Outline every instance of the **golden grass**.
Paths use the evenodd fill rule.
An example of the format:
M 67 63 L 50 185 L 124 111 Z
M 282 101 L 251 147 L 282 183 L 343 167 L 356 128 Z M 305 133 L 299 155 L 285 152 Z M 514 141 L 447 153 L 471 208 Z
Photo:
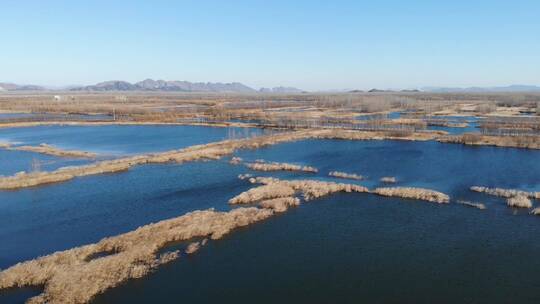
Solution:
M 243 161 L 242 158 L 238 157 L 234 157 L 228 162 L 233 165 L 237 165 L 239 164 Z
M 317 173 L 319 169 L 309 166 L 302 166 L 293 164 L 273 162 L 262 162 L 258 161 L 260 162 L 250 163 L 246 164 L 247 167 L 253 170 L 260 171 L 295 171 L 300 172 Z
M 268 218 L 273 215 L 273 211 L 269 209 L 247 208 L 238 208 L 228 212 L 218 212 L 213 210 L 195 211 L 179 217 L 144 226 L 133 231 L 113 237 L 106 238 L 97 243 L 83 246 L 59 252 L 18 264 L 0 272 L 0 289 L 28 286 L 44 286 L 43 293 L 29 300 L 28 303 L 88 303 L 93 297 L 130 279 L 143 277 L 160 265 L 176 259 L 181 255 L 178 251 L 158 255 L 159 250 L 174 242 L 187 240 L 198 237 L 209 237 L 214 240 L 219 239 L 236 228 L 246 226 Z M 197 251 L 203 243 L 191 243 L 186 251 L 192 253 Z M 91 257 L 104 252 L 113 254 L 93 259 Z
M 380 180 L 380 182 L 385 183 L 396 183 L 397 181 L 398 180 L 394 177 L 382 177 Z
M 383 188 L 377 188 L 371 192 L 382 196 L 397 197 L 409 199 L 423 200 L 424 201 L 439 203 L 449 203 L 450 199 L 448 195 L 437 191 L 426 189 L 421 188 L 405 187 L 387 187 Z
M 516 195 L 518 196 L 511 197 L 507 199 L 507 204 L 509 207 L 528 208 L 532 208 L 532 203 L 531 201 L 527 196 L 523 195 Z
M 361 193 L 370 191 L 366 188 L 358 185 L 319 181 L 313 180 L 281 180 L 269 177 L 259 177 L 255 178 L 251 178 L 249 182 L 253 183 L 262 184 L 268 186 L 275 185 L 292 188 L 296 192 L 301 192 L 305 201 L 308 201 L 337 192 L 357 192 Z
M 287 211 L 289 207 L 296 206 L 300 205 L 300 201 L 298 198 L 292 197 L 280 197 L 282 198 L 278 198 L 267 200 L 261 201 L 259 204 L 262 208 L 274 210 L 272 211 L 279 213 Z
M 276 198 L 289 197 L 294 195 L 295 191 L 292 187 L 278 183 L 273 183 L 250 189 L 240 194 L 229 200 L 229 204 L 246 204 L 253 203 L 258 201 L 272 199 Z
M 329 171 L 329 176 L 339 178 L 345 179 L 360 180 L 364 179 L 364 177 L 360 175 L 352 173 L 348 173 L 336 171 L 331 171 L 330 173 Z
M 507 147 L 531 149 L 540 149 L 540 136 L 496 136 L 492 135 L 470 134 L 465 134 L 463 135 L 454 135 L 442 136 L 436 140 L 443 143 L 455 143 L 459 144 L 480 146 L 487 145 L 485 146 Z
M 523 196 L 535 199 L 540 199 L 540 192 L 528 192 L 520 190 L 510 189 L 497 188 L 493 188 L 478 186 L 472 186 L 469 190 L 476 192 L 483 193 L 494 196 L 508 198 L 519 196 Z
M 43 143 L 37 146 L 25 146 L 9 147 L 10 150 L 26 151 L 61 157 L 87 158 L 96 158 L 97 154 L 89 152 L 84 151 L 70 150 L 65 150 Z

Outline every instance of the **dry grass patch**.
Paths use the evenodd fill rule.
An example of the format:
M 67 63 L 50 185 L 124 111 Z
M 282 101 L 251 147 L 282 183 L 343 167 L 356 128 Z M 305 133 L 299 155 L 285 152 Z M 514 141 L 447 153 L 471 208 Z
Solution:
M 365 178 L 363 176 L 351 173 L 348 173 L 336 171 L 331 171 L 329 174 L 329 176 L 345 179 L 360 180 L 361 180 Z
M 308 166 L 302 166 L 293 164 L 273 162 L 262 162 L 260 161 L 258 162 L 246 164 L 247 167 L 253 170 L 262 171 L 295 171 L 300 172 L 317 173 L 318 169 Z
M 470 202 L 472 201 L 457 200 L 456 202 L 459 204 L 470 207 L 476 208 L 482 210 L 484 210 L 488 208 L 482 203 Z
M 98 154 L 89 152 L 84 151 L 70 150 L 65 150 L 43 143 L 37 146 L 20 146 L 8 148 L 11 150 L 25 151 L 38 153 L 55 156 L 64 157 L 87 158 L 95 158 Z
M 228 212 L 218 212 L 213 210 L 197 211 L 175 218 L 144 226 L 130 232 L 101 240 L 100 242 L 75 248 L 14 265 L 0 273 L 0 289 L 28 286 L 44 286 L 43 293 L 29 300 L 28 303 L 87 303 L 97 295 L 130 279 L 143 277 L 161 265 L 178 258 L 180 253 L 176 251 L 158 255 L 159 250 L 174 242 L 187 240 L 198 237 L 209 237 L 213 239 L 219 239 L 236 228 L 246 226 L 265 219 L 273 215 L 273 211 L 268 209 L 248 208 L 238 208 Z M 195 242 L 188 246 L 187 252 L 192 253 L 197 251 L 203 243 Z M 87 258 L 102 252 L 115 252 L 117 253 L 89 260 Z
M 523 196 L 534 199 L 540 199 L 540 192 L 529 192 L 520 190 L 510 189 L 497 188 L 493 188 L 478 186 L 471 186 L 470 190 L 475 192 L 484 193 L 490 195 L 499 197 L 510 198 L 518 196 Z
M 385 183 L 396 183 L 397 181 L 398 180 L 394 177 L 382 177 L 380 180 L 380 182 Z
M 301 192 L 305 201 L 308 201 L 337 192 L 355 192 L 364 193 L 370 191 L 366 188 L 358 185 L 319 181 L 313 180 L 281 180 L 269 177 L 259 177 L 255 178 L 251 178 L 249 182 L 266 185 L 278 185 L 291 188 L 297 192 Z
M 268 200 L 264 200 L 258 204 L 263 208 L 272 210 L 279 213 L 287 211 L 289 207 L 296 206 L 300 205 L 300 201 L 298 198 L 292 197 L 284 197 L 280 198 L 272 199 Z
M 518 196 L 511 197 L 507 199 L 507 204 L 509 207 L 528 208 L 532 208 L 532 203 L 531 201 L 527 196 L 523 195 L 516 195 Z
M 437 191 L 426 189 L 421 188 L 405 187 L 388 187 L 384 188 L 377 188 L 371 192 L 382 196 L 397 197 L 409 199 L 423 200 L 424 201 L 439 203 L 449 203 L 450 199 L 448 195 Z

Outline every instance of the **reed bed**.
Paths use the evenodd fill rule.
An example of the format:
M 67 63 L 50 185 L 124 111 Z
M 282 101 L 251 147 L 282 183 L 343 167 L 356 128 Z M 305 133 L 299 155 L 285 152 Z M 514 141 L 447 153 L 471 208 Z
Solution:
M 426 189 L 421 188 L 405 187 L 386 187 L 384 188 L 377 188 L 371 192 L 382 196 L 395 197 L 420 200 L 442 204 L 443 203 L 449 203 L 450 199 L 448 195 L 437 191 Z
M 201 241 L 198 241 L 190 243 L 187 247 L 185 251 L 186 254 L 192 254 L 200 250 L 201 247 L 206 245 L 208 240 L 206 238 Z
M 234 157 L 228 162 L 233 165 L 237 165 L 241 163 L 242 163 L 243 159 L 242 161 L 242 158 L 238 157 Z
M 523 196 L 534 199 L 540 199 L 540 192 L 530 192 L 519 190 L 511 189 L 495 188 L 491 188 L 479 186 L 471 186 L 470 190 L 475 192 L 484 193 L 490 195 L 499 197 L 510 198 L 518 196 Z
M 397 181 L 398 180 L 394 177 L 382 177 L 380 180 L 380 182 L 385 183 L 396 183 Z
M 278 198 L 267 200 L 261 201 L 259 204 L 262 208 L 269 209 L 273 210 L 274 212 L 281 213 L 286 211 L 291 207 L 300 205 L 300 201 L 298 198 L 292 197 L 280 197 L 282 198 Z
M 532 203 L 530 199 L 525 195 L 516 195 L 518 196 L 514 196 L 507 199 L 507 204 L 509 207 L 528 208 L 532 208 Z
M 308 201 L 338 192 L 354 192 L 365 193 L 370 191 L 367 188 L 359 185 L 327 182 L 312 180 L 281 180 L 269 177 L 256 177 L 249 180 L 250 182 L 255 184 L 272 185 L 278 185 L 291 188 L 296 192 L 300 192 L 304 200 Z
M 228 212 L 219 212 L 212 209 L 191 212 L 179 217 L 144 226 L 133 231 L 113 237 L 106 238 L 97 243 L 74 248 L 69 250 L 58 252 L 32 260 L 14 265 L 0 273 L 0 289 L 28 286 L 44 286 L 43 293 L 30 299 L 27 303 L 87 303 L 97 295 L 130 279 L 143 277 L 161 265 L 176 259 L 180 256 L 180 252 L 176 251 L 158 254 L 159 250 L 172 243 L 199 237 L 208 237 L 214 240 L 221 238 L 236 228 L 250 225 L 268 218 L 273 215 L 273 211 L 269 209 L 261 209 L 253 208 L 237 208 Z M 203 243 L 195 245 L 189 245 L 187 251 L 192 253 L 197 251 Z M 91 258 L 104 252 L 113 254 L 93 259 Z
M 240 194 L 229 200 L 229 204 L 248 204 L 257 202 L 262 200 L 266 200 L 278 198 L 289 197 L 293 196 L 295 194 L 295 190 L 291 187 L 282 183 L 273 183 L 250 189 Z
M 346 179 L 359 180 L 363 180 L 364 178 L 363 176 L 356 174 L 352 173 L 348 173 L 336 171 L 331 171 L 330 173 L 329 171 L 329 176 L 339 178 Z
M 488 208 L 482 203 L 478 203 L 469 201 L 461 200 L 457 200 L 456 203 L 466 206 L 476 208 L 482 210 L 484 210 Z
M 26 146 L 8 147 L 8 149 L 13 150 L 33 152 L 38 153 L 55 156 L 61 157 L 84 158 L 95 158 L 98 154 L 90 152 L 73 150 L 65 150 L 43 143 L 37 146 Z
M 436 139 L 438 141 L 444 143 L 454 143 L 468 145 L 485 146 L 507 147 L 531 149 L 540 149 L 540 136 L 531 135 L 527 136 L 506 136 L 484 135 L 477 133 L 468 133 L 470 134 L 456 135 L 452 135 L 442 136 Z
M 250 163 L 246 164 L 247 167 L 253 170 L 260 171 L 293 171 L 300 172 L 317 173 L 319 169 L 309 166 L 302 166 L 293 164 L 273 162 L 264 162 L 258 161 L 260 162 Z

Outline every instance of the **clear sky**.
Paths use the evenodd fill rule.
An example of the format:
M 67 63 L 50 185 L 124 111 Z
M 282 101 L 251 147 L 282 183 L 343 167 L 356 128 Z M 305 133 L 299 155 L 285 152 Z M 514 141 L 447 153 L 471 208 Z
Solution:
M 0 4 L 0 82 L 51 85 L 90 84 L 105 80 L 121 79 L 133 82 L 147 78 L 174 80 L 225 82 L 239 81 L 254 87 L 286 85 L 309 90 L 356 88 L 411 88 L 427 86 L 488 86 L 518 84 L 540 85 L 540 1 L 508 0 L 398 1 L 386 0 L 374 1 L 233 1 L 21 1 L 3 0 Z

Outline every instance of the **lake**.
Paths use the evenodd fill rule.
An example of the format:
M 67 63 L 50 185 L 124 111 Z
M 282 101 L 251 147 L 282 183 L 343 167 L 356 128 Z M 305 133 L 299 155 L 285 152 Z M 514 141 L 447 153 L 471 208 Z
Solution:
M 472 147 L 432 142 L 316 140 L 304 140 L 253 150 L 244 150 L 234 154 L 250 161 L 259 159 L 308 165 L 320 168 L 317 174 L 293 172 L 254 172 L 243 166 L 230 165 L 227 158 L 218 161 L 138 166 L 125 173 L 83 177 L 65 183 L 21 190 L 0 192 L 0 268 L 56 251 L 95 242 L 104 237 L 130 231 L 141 225 L 181 215 L 189 211 L 214 207 L 220 210 L 230 210 L 226 200 L 252 187 L 248 182 L 237 179 L 237 174 L 246 173 L 292 179 L 307 178 L 360 184 L 373 188 L 381 185 L 379 179 L 384 176 L 396 176 L 398 186 L 421 186 L 450 194 L 453 203 L 444 205 L 364 194 L 337 194 L 310 202 L 263 222 L 234 232 L 219 241 L 212 241 L 198 253 L 164 266 L 148 277 L 128 282 L 97 297 L 94 303 L 176 303 L 181 300 L 190 303 L 221 302 L 225 303 L 326 302 L 443 303 L 467 302 L 474 303 L 538 303 L 536 272 L 540 269 L 540 243 L 534 241 L 540 230 L 540 218 L 506 206 L 504 199 L 471 192 L 468 188 L 474 185 L 540 191 L 540 155 L 538 151 L 487 147 Z M 16 303 L 37 292 L 30 290 L 0 292 L 0 302 Z M 328 172 L 336 170 L 367 176 L 365 181 L 352 181 L 327 177 Z M 487 211 L 455 204 L 456 198 L 486 203 Z

